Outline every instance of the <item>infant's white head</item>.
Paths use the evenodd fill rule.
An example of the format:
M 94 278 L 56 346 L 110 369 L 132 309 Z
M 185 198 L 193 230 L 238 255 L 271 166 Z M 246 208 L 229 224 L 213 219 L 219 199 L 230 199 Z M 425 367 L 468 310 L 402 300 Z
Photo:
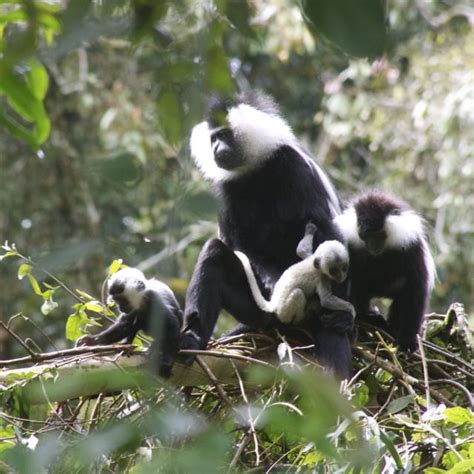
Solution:
M 313 262 L 314 266 L 331 279 L 337 282 L 343 282 L 347 277 L 349 266 L 349 257 L 347 249 L 341 242 L 334 240 L 330 240 L 324 242 L 319 245 L 313 255 L 314 259 Z

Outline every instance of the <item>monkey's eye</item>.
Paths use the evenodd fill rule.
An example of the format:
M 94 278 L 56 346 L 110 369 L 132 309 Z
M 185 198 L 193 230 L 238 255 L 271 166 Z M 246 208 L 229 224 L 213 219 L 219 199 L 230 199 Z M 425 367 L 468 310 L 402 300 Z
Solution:
M 341 272 L 346 273 L 347 273 L 348 269 L 348 265 L 346 264 L 342 265 L 340 268 Z
M 229 128 L 225 127 L 220 127 L 213 129 L 211 132 L 211 142 L 213 143 L 219 140 L 227 143 L 231 140 L 233 139 L 233 134 L 231 130 Z

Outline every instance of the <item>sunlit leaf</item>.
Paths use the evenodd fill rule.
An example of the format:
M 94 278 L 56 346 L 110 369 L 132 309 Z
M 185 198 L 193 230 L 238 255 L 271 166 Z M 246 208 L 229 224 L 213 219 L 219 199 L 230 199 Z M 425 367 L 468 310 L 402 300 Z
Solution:
M 49 82 L 49 78 L 45 68 L 39 61 L 30 61 L 30 70 L 27 76 L 28 85 L 31 91 L 36 98 L 40 100 L 44 99 L 47 91 Z
M 29 273 L 25 276 L 27 276 L 30 283 L 34 292 L 37 296 L 41 296 L 44 297 L 44 295 L 35 277 L 30 273 Z
M 443 413 L 445 419 L 449 422 L 457 424 L 470 423 L 468 424 L 474 425 L 474 415 L 468 409 L 461 407 L 454 407 L 450 408 L 446 408 Z
M 66 327 L 65 332 L 67 340 L 75 341 L 84 334 L 83 330 L 88 323 L 90 321 L 85 312 L 81 310 L 75 313 L 69 317 L 66 323 Z
M 86 303 L 85 302 L 84 309 L 85 309 L 89 311 L 98 313 L 102 313 L 104 309 L 102 305 L 99 302 L 95 301 L 91 301 Z
M 112 262 L 109 268 L 108 275 L 110 276 L 112 275 L 122 268 L 126 268 L 126 265 L 123 264 L 123 260 L 121 259 L 117 259 Z
M 24 263 L 25 264 L 21 264 L 18 270 L 18 279 L 22 280 L 25 276 L 31 273 L 32 269 L 31 265 Z

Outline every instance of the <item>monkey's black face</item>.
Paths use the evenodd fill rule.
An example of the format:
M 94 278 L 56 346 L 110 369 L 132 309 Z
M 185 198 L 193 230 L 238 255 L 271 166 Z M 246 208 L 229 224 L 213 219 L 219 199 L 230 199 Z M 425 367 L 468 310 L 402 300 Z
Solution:
M 214 156 L 214 159 L 219 168 L 227 170 L 233 170 L 244 164 L 243 154 L 239 150 L 239 148 L 235 140 L 232 130 L 223 126 L 211 130 L 211 144 Z
M 330 267 L 329 271 L 331 279 L 339 283 L 343 282 L 347 278 L 348 268 L 348 263 L 344 263 L 340 262 L 342 263 L 335 264 Z
M 363 228 L 359 228 L 359 236 L 364 242 L 367 250 L 371 255 L 376 256 L 380 255 L 384 250 L 387 236 L 385 231 L 383 228 L 375 230 L 371 229 Z

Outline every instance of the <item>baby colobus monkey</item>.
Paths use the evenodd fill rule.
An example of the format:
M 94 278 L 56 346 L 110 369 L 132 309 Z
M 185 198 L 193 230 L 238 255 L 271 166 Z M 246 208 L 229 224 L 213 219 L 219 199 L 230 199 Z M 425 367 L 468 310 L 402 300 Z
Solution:
M 117 305 L 121 313 L 114 324 L 96 335 L 87 335 L 82 337 L 76 342 L 76 346 L 109 344 L 123 340 L 130 344 L 140 329 L 155 337 L 154 343 L 152 347 L 152 354 L 157 357 L 153 362 L 157 362 L 159 376 L 169 377 L 175 360 L 179 345 L 180 334 L 183 318 L 181 309 L 171 289 L 161 281 L 154 279 L 147 279 L 139 269 L 127 267 L 113 274 L 108 282 L 108 290 L 109 296 Z
M 254 298 L 259 307 L 264 311 L 275 314 L 282 323 L 298 323 L 304 319 L 307 299 L 316 293 L 319 295 L 321 306 L 328 309 L 348 311 L 355 317 L 355 311 L 352 305 L 332 294 L 331 280 L 341 283 L 346 279 L 349 265 L 349 256 L 345 247 L 341 242 L 334 240 L 329 240 L 320 244 L 315 251 L 303 256 L 303 260 L 290 266 L 283 273 L 275 284 L 270 300 L 265 299 L 260 290 L 249 260 L 245 254 L 239 251 L 234 251 L 242 263 Z M 317 227 L 310 223 L 306 228 L 305 236 L 298 247 L 300 254 L 306 246 L 312 247 L 312 239 Z
M 370 191 L 356 197 L 341 215 L 336 216 L 335 221 L 348 244 L 350 259 L 351 301 L 354 305 L 358 315 L 369 314 L 371 298 L 384 297 L 392 300 L 388 315 L 388 326 L 402 350 L 415 350 L 417 346 L 417 335 L 419 334 L 435 278 L 435 266 L 427 241 L 425 220 L 407 204 L 400 199 L 379 191 Z

